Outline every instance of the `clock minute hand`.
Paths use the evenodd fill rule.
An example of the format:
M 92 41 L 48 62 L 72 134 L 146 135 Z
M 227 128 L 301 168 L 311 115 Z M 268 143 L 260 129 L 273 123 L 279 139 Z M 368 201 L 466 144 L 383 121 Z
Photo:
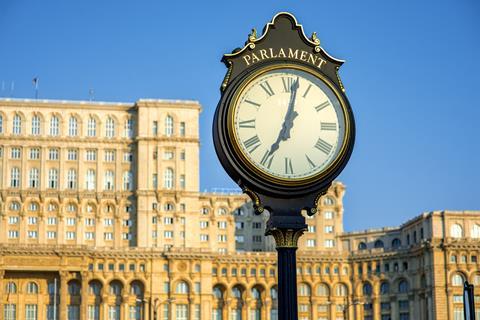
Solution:
M 297 76 L 297 80 L 292 84 L 291 89 L 291 94 L 288 108 L 282 126 L 282 128 L 276 141 L 272 145 L 270 149 L 269 155 L 273 154 L 279 147 L 280 142 L 287 140 L 290 136 L 290 131 L 293 126 L 293 122 L 294 118 L 298 115 L 294 110 L 294 104 L 296 96 L 297 90 L 299 87 L 299 79 Z

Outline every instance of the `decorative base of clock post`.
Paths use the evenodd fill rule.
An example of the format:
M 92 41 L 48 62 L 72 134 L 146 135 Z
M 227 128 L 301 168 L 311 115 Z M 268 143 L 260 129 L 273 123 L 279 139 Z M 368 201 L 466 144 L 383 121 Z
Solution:
M 306 229 L 306 226 L 299 229 L 281 229 L 273 228 L 267 231 L 266 235 L 272 235 L 276 242 L 276 249 L 278 253 L 278 262 L 277 267 L 278 271 L 278 320 L 298 320 L 297 287 L 296 262 L 296 254 L 298 239 Z

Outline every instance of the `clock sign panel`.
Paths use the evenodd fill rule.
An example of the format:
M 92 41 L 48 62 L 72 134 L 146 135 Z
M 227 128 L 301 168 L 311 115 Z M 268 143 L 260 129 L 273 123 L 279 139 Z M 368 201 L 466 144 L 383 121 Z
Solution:
M 277 179 L 284 180 L 294 180 L 310 178 L 325 170 L 337 157 L 342 147 L 345 136 L 345 116 L 339 99 L 334 91 L 322 80 L 310 72 L 293 67 L 277 67 L 258 74 L 244 85 L 234 101 L 231 117 L 234 141 L 245 160 L 258 170 Z

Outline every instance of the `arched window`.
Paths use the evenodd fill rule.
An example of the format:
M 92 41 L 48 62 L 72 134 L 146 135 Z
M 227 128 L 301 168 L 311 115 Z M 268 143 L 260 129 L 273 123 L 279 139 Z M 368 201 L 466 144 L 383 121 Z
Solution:
M 389 285 L 389 283 L 387 282 L 382 282 L 380 286 L 380 294 L 388 294 L 390 290 Z
M 17 293 L 17 287 L 15 283 L 13 282 L 9 282 L 6 284 L 5 291 L 7 293 L 8 293 L 12 294 Z
M 68 284 L 68 291 L 69 295 L 73 296 L 76 295 L 80 295 L 81 288 L 78 282 L 74 281 L 70 281 Z
M 91 281 L 89 284 L 89 294 L 97 296 L 99 296 L 101 295 L 102 285 L 97 281 Z
M 111 295 L 120 296 L 121 296 L 122 292 L 123 286 L 119 281 L 115 281 L 115 280 L 111 282 L 109 286 L 109 292 Z
M 317 290 L 317 295 L 320 296 L 329 296 L 330 294 L 329 289 L 327 285 L 323 283 L 322 283 L 318 285 Z
M 20 172 L 19 168 L 15 167 L 14 166 L 11 170 L 10 187 L 15 188 L 19 188 L 20 186 Z
M 242 291 L 239 286 L 234 286 L 232 289 L 232 297 L 237 299 L 241 299 L 242 297 L 242 293 L 243 289 Z
M 172 136 L 174 131 L 174 125 L 173 118 L 171 116 L 167 116 L 165 119 L 165 135 L 168 136 Z
M 335 295 L 338 296 L 347 296 L 348 292 L 348 290 L 345 284 L 344 284 L 341 283 L 337 285 L 335 289 Z
M 114 172 L 110 170 L 108 170 L 105 172 L 104 189 L 104 190 L 109 191 L 115 190 L 114 189 Z
M 86 189 L 89 190 L 94 190 L 95 188 L 96 183 L 95 170 L 91 169 L 88 169 L 86 173 Z
M 68 130 L 68 134 L 70 137 L 74 137 L 78 135 L 78 121 L 76 117 L 72 116 L 71 115 L 69 119 Z
M 463 229 L 461 225 L 457 224 L 453 224 L 450 229 L 451 237 L 455 238 L 459 238 L 463 237 Z
M 223 299 L 223 291 L 221 287 L 217 285 L 213 289 L 213 294 L 214 298 L 219 300 L 222 299 Z
M 475 274 L 473 277 L 472 283 L 476 286 L 479 286 L 480 284 L 480 276 L 479 274 Z
M 131 283 L 130 290 L 131 294 L 132 294 L 140 298 L 141 297 L 143 297 L 143 285 L 142 283 L 138 281 L 135 281 Z
M 133 175 L 131 171 L 125 171 L 123 175 L 123 190 L 126 191 L 131 191 L 133 188 Z
M 367 248 L 367 247 L 366 243 L 362 242 L 361 241 L 358 245 L 358 250 L 366 250 Z
M 176 288 L 176 293 L 179 294 L 188 294 L 189 292 L 189 288 L 188 284 L 184 281 L 181 281 L 177 283 Z
M 217 214 L 220 216 L 224 216 L 227 215 L 227 209 L 222 207 L 217 210 Z
M 19 211 L 20 209 L 20 203 L 16 201 L 14 201 L 10 203 L 10 210 L 13 211 Z
M 164 188 L 168 189 L 172 189 L 174 185 L 174 173 L 173 169 L 169 168 L 166 168 L 164 174 Z
M 58 173 L 57 169 L 53 168 L 51 168 L 50 170 L 49 168 L 48 179 L 48 188 L 55 189 L 57 189 L 58 185 Z
M 50 136 L 58 136 L 59 134 L 59 119 L 57 116 L 53 115 L 50 120 L 50 130 L 49 132 Z
M 41 124 L 40 118 L 38 115 L 34 115 L 32 118 L 31 134 L 35 136 L 41 135 L 40 134 L 40 122 Z
M 408 293 L 409 288 L 408 283 L 406 280 L 401 280 L 398 284 L 398 292 L 401 293 Z
M 401 246 L 401 242 L 400 239 L 396 238 L 392 240 L 392 248 L 399 248 Z
M 376 240 L 374 244 L 374 248 L 384 248 L 384 244 L 383 241 L 378 239 L 379 240 Z
M 105 132 L 107 138 L 113 138 L 115 135 L 115 124 L 114 120 L 110 117 L 108 117 L 106 121 L 105 128 L 106 131 Z
M 87 124 L 87 136 L 90 137 L 95 137 L 97 134 L 97 123 L 95 118 L 93 117 L 89 117 Z
M 464 284 L 464 277 L 460 274 L 459 273 L 455 273 L 452 277 L 452 285 L 455 286 L 463 286 Z
M 325 197 L 324 202 L 323 200 L 324 205 L 325 205 L 329 206 L 334 205 L 335 201 L 334 202 L 333 198 L 329 197 Z
M 478 224 L 474 224 L 472 228 L 471 235 L 472 238 L 480 238 L 480 226 Z
M 13 118 L 13 122 L 12 133 L 15 135 L 20 135 L 22 130 L 22 120 L 20 115 L 19 114 L 15 114 Z
M 261 300 L 261 293 L 259 289 L 255 287 L 251 289 L 251 295 L 254 300 Z
M 67 173 L 67 189 L 75 189 L 77 186 L 77 179 L 76 170 L 74 169 L 69 169 Z
M 371 284 L 367 282 L 368 283 L 364 283 L 363 288 L 363 295 L 370 296 L 372 295 L 373 289 L 372 291 L 372 286 Z
M 38 188 L 39 186 L 39 170 L 36 168 L 31 168 L 29 174 L 29 187 L 32 188 Z
M 29 282 L 27 285 L 27 294 L 38 294 L 38 286 L 37 284 L 33 282 Z
M 298 295 L 301 296 L 310 296 L 311 294 L 311 290 L 309 285 L 304 283 L 300 283 L 298 287 Z
M 270 295 L 272 300 L 277 300 L 278 298 L 278 291 L 276 287 L 275 286 L 271 288 L 270 291 Z

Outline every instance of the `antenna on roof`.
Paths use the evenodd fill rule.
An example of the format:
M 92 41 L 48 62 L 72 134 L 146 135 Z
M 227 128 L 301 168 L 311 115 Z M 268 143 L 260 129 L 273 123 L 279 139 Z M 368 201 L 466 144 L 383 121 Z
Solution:
M 13 97 L 13 94 L 15 86 L 15 82 L 13 81 L 11 82 L 10 91 L 10 97 Z
M 38 77 L 34 77 L 32 81 L 33 84 L 35 89 L 35 99 L 38 99 L 38 89 L 39 79 Z
M 91 88 L 89 90 L 89 101 L 93 101 L 95 99 L 94 94 L 94 90 L 95 89 Z

